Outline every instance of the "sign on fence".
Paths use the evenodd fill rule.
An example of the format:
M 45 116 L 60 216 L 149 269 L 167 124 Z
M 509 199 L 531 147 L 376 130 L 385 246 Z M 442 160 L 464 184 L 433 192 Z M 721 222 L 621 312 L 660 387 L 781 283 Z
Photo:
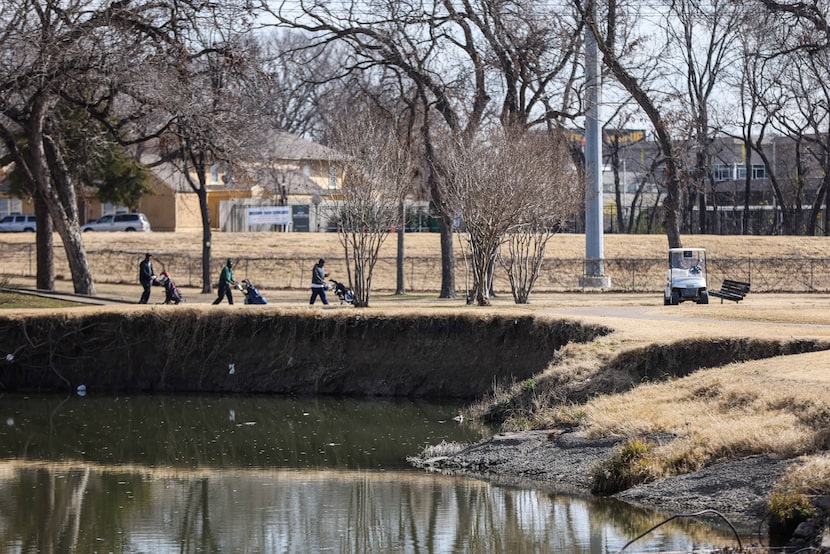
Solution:
M 248 225 L 287 225 L 291 223 L 291 206 L 261 206 L 259 207 L 248 207 Z

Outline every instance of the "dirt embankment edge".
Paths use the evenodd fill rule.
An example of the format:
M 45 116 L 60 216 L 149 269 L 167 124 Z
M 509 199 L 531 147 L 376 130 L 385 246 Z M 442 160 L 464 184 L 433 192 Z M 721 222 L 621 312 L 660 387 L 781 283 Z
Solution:
M 0 362 L 0 391 L 65 391 L 84 385 L 88 391 L 243 393 L 350 394 L 473 399 L 489 392 L 494 385 L 504 385 L 530 378 L 546 368 L 561 345 L 574 341 L 587 341 L 608 331 L 601 327 L 566 321 L 541 319 L 529 315 L 499 316 L 475 314 L 413 315 L 391 316 L 372 312 L 264 311 L 228 311 L 196 309 L 168 309 L 89 311 L 82 310 L 30 316 L 0 316 L 0 352 L 7 358 Z

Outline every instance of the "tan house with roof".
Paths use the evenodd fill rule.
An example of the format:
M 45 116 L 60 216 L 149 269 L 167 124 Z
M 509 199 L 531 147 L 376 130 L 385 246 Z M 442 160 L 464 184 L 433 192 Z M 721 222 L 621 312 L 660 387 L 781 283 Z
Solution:
M 229 168 L 223 164 L 214 165 L 207 176 L 207 197 L 211 226 L 214 230 L 229 231 L 260 231 L 277 230 L 274 225 L 247 225 L 247 208 L 253 206 L 286 206 L 290 212 L 291 224 L 278 230 L 306 231 L 325 231 L 327 223 L 319 207 L 328 200 L 336 197 L 337 177 L 333 162 L 338 157 L 336 151 L 288 133 L 276 131 L 264 146 L 264 159 L 237 163 Z M 148 216 L 154 231 L 200 230 L 202 226 L 198 197 L 182 174 L 171 163 L 150 167 L 152 193 L 144 196 L 140 201 L 139 210 Z M 125 210 L 116 206 L 101 203 L 97 198 L 89 197 L 81 201 L 82 224 L 110 213 Z M 145 154 L 148 163 L 153 155 Z
M 208 188 L 208 201 L 212 225 L 222 231 L 262 231 L 273 230 L 310 231 L 314 232 L 327 230 L 328 219 L 321 206 L 338 199 L 338 179 L 335 162 L 341 157 L 337 152 L 329 148 L 282 131 L 276 131 L 266 140 L 263 149 L 262 159 L 235 164 L 231 175 L 214 173 Z M 250 224 L 247 216 L 250 208 L 263 206 L 282 207 L 289 213 L 291 223 L 287 226 L 261 225 Z

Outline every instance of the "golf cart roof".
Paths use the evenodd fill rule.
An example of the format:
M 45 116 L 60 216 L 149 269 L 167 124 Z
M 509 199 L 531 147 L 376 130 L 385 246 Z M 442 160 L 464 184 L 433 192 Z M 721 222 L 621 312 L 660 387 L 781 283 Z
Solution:
M 668 253 L 679 252 L 687 251 L 700 252 L 705 252 L 705 248 L 670 248 Z

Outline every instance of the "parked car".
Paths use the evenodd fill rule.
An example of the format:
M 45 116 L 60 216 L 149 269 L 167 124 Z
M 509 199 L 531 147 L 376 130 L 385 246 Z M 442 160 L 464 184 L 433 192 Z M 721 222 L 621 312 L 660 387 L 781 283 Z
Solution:
M 35 215 L 24 215 L 16 214 L 3 217 L 0 221 L 0 232 L 32 232 L 36 231 L 36 219 Z
M 92 222 L 87 223 L 81 227 L 81 231 L 85 232 L 90 231 L 141 231 L 148 232 L 152 231 L 150 222 L 143 213 L 120 213 L 112 215 L 106 215 Z

